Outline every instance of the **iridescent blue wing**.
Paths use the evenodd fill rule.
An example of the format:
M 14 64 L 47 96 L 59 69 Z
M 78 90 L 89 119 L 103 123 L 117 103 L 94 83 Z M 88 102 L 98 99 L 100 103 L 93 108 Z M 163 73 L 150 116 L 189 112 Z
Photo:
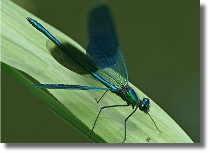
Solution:
M 114 91 L 113 89 L 109 88 L 92 87 L 86 86 L 74 85 L 60 84 L 36 84 L 32 86 L 40 88 L 53 89 L 68 89 L 83 90 L 103 90 Z
M 120 49 L 119 48 L 118 42 L 113 20 L 109 9 L 107 5 L 103 4 L 97 4 L 96 6 L 92 8 L 89 14 L 89 19 L 88 24 L 89 28 L 89 41 L 87 47 L 87 54 L 94 62 L 98 64 L 99 70 L 94 73 L 96 73 L 100 75 L 104 79 L 119 88 L 121 88 L 128 84 L 128 80 L 127 71 L 123 55 Z
M 89 16 L 88 26 L 89 32 L 89 41 L 87 47 L 87 55 L 88 55 L 93 58 L 96 63 L 102 67 L 100 68 L 109 67 L 116 63 L 115 57 L 117 56 L 117 49 L 119 45 L 118 46 L 117 36 L 115 31 L 114 23 L 110 13 L 109 8 L 105 5 L 99 5 L 91 9 Z

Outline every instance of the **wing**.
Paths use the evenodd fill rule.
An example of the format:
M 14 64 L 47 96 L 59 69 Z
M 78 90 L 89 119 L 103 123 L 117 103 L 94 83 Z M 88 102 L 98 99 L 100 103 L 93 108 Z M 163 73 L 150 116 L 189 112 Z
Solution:
M 86 86 L 75 85 L 59 84 L 34 84 L 36 85 L 32 85 L 32 86 L 40 88 L 53 89 L 69 89 L 84 90 L 103 90 L 114 91 L 113 89 L 109 88 L 92 87 Z
M 100 75 L 104 79 L 119 88 L 121 88 L 126 85 L 128 84 L 128 78 L 126 66 L 122 52 L 120 51 L 118 43 L 113 20 L 109 9 L 107 5 L 103 4 L 99 4 L 94 7 L 91 10 L 89 14 L 89 19 L 88 24 L 89 28 L 89 41 L 87 47 L 87 55 L 96 63 L 97 63 L 100 68 L 96 73 Z
M 108 67 L 116 63 L 115 57 L 117 56 L 117 50 L 118 46 L 117 37 L 115 30 L 114 23 L 111 16 L 109 9 L 106 5 L 99 5 L 100 6 L 96 6 L 90 11 L 89 16 L 88 26 L 89 34 L 89 41 L 87 47 L 87 55 L 88 55 L 95 60 L 97 64 L 101 66 L 101 68 Z

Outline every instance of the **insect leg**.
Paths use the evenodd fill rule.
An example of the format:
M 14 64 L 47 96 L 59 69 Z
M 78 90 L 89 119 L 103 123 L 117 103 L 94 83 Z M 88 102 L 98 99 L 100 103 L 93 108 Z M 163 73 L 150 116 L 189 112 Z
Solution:
M 96 124 L 98 118 L 102 110 L 103 109 L 113 107 L 117 107 L 126 106 L 130 106 L 128 105 L 114 105 L 110 106 L 105 106 L 101 108 L 97 116 L 93 126 L 91 132 L 89 136 L 89 140 L 91 137 L 91 135 L 93 131 Z
M 123 142 L 122 142 L 123 144 L 126 139 L 126 122 L 128 119 L 128 118 L 132 116 L 134 112 L 139 108 L 137 106 L 134 111 L 125 119 L 125 137 Z
M 99 100 L 96 99 L 98 98 L 95 98 L 96 102 L 99 103 L 99 102 L 106 93 L 108 90 L 106 90 L 104 94 L 103 94 Z

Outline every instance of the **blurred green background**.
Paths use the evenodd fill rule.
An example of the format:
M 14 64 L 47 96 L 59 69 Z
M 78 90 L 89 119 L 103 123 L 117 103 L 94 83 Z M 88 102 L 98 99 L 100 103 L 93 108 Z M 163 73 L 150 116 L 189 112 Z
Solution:
M 190 137 L 196 143 L 200 143 L 200 45 L 200 0 L 156 0 L 106 0 L 112 9 L 117 29 L 120 46 L 123 52 L 127 66 L 129 77 L 129 81 L 135 85 L 152 99 L 173 118 Z M 2 125 L 1 138 L 3 142 L 58 142 L 92 142 L 72 128 L 49 109 L 34 95 L 29 92 L 26 88 L 2 70 L 1 79 Z M 92 0 L 12 0 L 17 4 L 58 29 L 73 39 L 85 48 L 88 42 L 87 31 L 87 16 Z

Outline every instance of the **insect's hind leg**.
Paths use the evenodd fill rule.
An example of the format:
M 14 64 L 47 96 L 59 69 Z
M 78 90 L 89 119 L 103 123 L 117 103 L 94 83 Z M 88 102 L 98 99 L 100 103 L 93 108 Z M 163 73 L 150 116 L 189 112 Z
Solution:
M 95 99 L 98 104 L 99 102 L 102 98 L 103 96 L 104 98 L 104 96 L 107 92 L 109 90 L 106 90 L 104 94 L 101 96 L 99 100 L 98 101 L 96 97 Z

